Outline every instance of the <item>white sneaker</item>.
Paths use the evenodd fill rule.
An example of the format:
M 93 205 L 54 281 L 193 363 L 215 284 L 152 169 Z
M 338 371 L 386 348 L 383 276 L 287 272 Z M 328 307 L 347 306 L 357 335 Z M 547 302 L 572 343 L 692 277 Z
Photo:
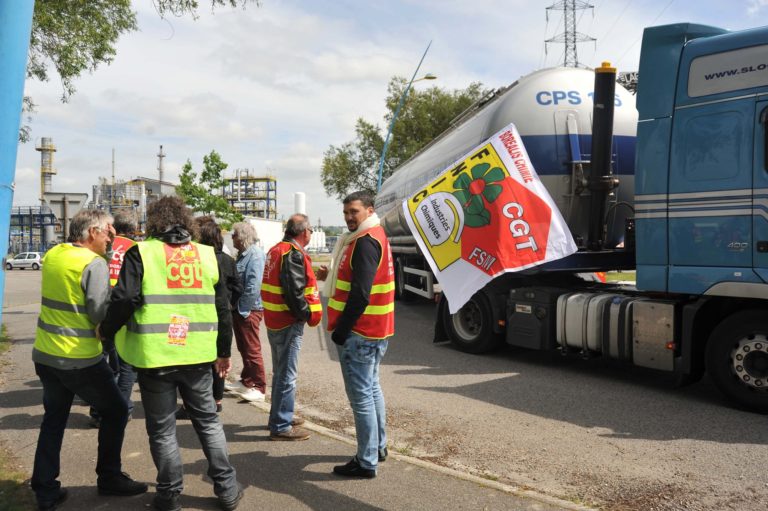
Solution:
M 242 392 L 247 390 L 248 388 L 243 385 L 241 381 L 237 381 L 233 382 L 226 381 L 224 386 L 226 391 L 231 392 L 237 393 Z
M 263 402 L 265 399 L 265 394 L 260 391 L 254 387 L 241 392 L 238 392 L 241 398 L 251 402 L 258 401 Z

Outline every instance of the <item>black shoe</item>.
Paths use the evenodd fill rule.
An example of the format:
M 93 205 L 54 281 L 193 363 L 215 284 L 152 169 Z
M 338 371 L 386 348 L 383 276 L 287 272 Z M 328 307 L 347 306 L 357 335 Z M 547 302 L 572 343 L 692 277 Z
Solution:
M 176 412 L 174 417 L 178 420 L 189 420 L 190 418 L 189 414 L 185 407 L 181 406 Z
M 108 478 L 99 478 L 97 482 L 98 492 L 101 495 L 126 496 L 131 496 L 145 493 L 148 489 L 147 484 L 132 480 L 125 472 Z
M 350 477 L 372 478 L 376 477 L 376 470 L 365 469 L 359 465 L 356 455 L 351 461 L 344 465 L 335 466 L 332 471 L 338 475 Z
M 237 507 L 243 496 L 242 490 L 238 489 L 237 495 L 233 498 L 225 500 L 226 499 L 219 498 L 219 504 L 221 508 L 225 511 L 234 511 Z
M 53 511 L 68 498 L 68 490 L 64 488 L 59 488 L 59 496 L 53 501 L 48 502 L 44 503 L 38 503 L 38 511 Z
M 381 462 L 387 461 L 386 460 L 388 456 L 388 451 L 387 447 L 382 448 L 384 449 L 379 449 L 378 454 L 378 461 Z
M 153 508 L 162 511 L 179 511 L 183 508 L 180 503 L 180 497 L 178 493 L 162 494 L 157 492 L 152 502 Z

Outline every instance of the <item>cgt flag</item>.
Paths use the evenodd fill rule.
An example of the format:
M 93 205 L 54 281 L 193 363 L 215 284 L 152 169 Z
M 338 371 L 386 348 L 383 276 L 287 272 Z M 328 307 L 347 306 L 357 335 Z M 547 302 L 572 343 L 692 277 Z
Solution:
M 403 203 L 403 209 L 410 229 L 427 259 L 448 300 L 450 312 L 455 313 L 479 290 L 499 274 L 521 270 L 565 257 L 578 250 L 563 218 L 535 171 L 514 124 L 510 124 L 439 175 L 423 189 Z

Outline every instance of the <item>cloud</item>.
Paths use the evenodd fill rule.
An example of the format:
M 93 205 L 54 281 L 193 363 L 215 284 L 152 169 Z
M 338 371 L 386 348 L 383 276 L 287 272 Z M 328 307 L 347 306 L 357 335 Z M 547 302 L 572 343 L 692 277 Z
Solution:
M 768 0 L 750 0 L 747 9 L 747 14 L 750 16 L 754 16 L 760 12 L 764 7 L 768 6 Z

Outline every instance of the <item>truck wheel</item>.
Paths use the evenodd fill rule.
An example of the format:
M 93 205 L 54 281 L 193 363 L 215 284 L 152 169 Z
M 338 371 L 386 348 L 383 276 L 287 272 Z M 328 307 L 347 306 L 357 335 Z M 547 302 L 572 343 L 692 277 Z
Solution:
M 484 293 L 478 291 L 455 315 L 448 312 L 448 301 L 443 299 L 444 315 L 444 327 L 451 342 L 459 350 L 468 353 L 478 354 L 491 351 L 500 345 L 500 336 L 493 331 L 493 316 L 489 299 Z
M 395 261 L 395 299 L 405 302 L 413 300 L 414 296 L 412 292 L 405 290 L 406 274 L 404 270 L 404 263 L 400 260 Z
M 768 412 L 768 330 L 767 311 L 757 310 L 748 310 L 731 315 L 719 324 L 709 337 L 706 352 L 706 368 L 719 390 L 728 398 L 738 405 L 751 410 L 764 413 Z

